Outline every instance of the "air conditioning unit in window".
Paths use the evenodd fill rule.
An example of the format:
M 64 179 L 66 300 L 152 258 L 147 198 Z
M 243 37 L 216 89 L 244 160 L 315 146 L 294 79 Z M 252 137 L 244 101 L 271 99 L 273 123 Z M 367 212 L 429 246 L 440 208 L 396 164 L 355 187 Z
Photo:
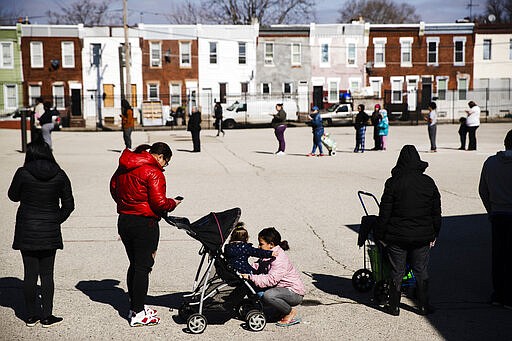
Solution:
M 152 60 L 151 65 L 152 67 L 156 67 L 160 66 L 159 60 Z

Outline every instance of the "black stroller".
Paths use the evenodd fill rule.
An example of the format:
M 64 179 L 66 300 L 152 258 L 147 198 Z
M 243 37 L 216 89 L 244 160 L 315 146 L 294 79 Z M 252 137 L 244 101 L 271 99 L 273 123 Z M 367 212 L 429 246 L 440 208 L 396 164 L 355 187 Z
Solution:
M 204 314 L 205 310 L 218 310 L 232 312 L 238 314 L 240 318 L 246 321 L 247 328 L 252 331 L 262 331 L 266 325 L 266 318 L 263 312 L 263 307 L 259 297 L 249 281 L 243 278 L 227 264 L 223 254 L 223 247 L 239 219 L 242 211 L 238 208 L 234 208 L 223 212 L 213 212 L 192 223 L 186 218 L 169 216 L 163 218 L 169 224 L 186 231 L 188 235 L 201 242 L 202 246 L 199 252 L 201 259 L 193 284 L 192 292 L 183 296 L 185 301 L 179 309 L 178 313 L 181 318 L 186 321 L 188 330 L 194 334 L 200 334 L 206 329 L 208 322 Z M 215 296 L 228 293 L 226 301 L 215 300 Z M 202 273 L 203 265 L 205 265 L 205 269 Z

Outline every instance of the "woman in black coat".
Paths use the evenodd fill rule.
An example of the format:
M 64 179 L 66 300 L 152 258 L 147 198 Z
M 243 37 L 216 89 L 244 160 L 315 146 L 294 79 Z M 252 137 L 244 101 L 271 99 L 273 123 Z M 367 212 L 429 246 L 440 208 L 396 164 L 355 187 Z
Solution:
M 378 222 L 375 233 L 375 237 L 386 245 L 386 251 L 391 267 L 391 280 L 389 305 L 384 309 L 392 315 L 399 316 L 399 311 L 401 282 L 406 270 L 406 260 L 410 264 L 417 280 L 418 308 L 418 314 L 424 315 L 434 312 L 428 301 L 428 274 L 427 270 L 430 248 L 434 246 L 441 227 L 441 201 L 439 192 L 433 179 L 423 173 L 429 164 L 421 160 L 415 147 L 411 145 L 405 145 L 401 151 L 396 165 L 392 170 L 392 176 L 386 181 L 384 190 L 381 200 Z
M 187 130 L 191 132 L 193 143 L 193 152 L 200 152 L 201 148 L 200 146 L 200 142 L 201 118 L 201 112 L 199 111 L 198 110 L 196 106 L 194 106 L 193 105 L 191 114 L 188 123 Z
M 21 251 L 24 267 L 24 283 L 23 288 L 28 318 L 26 322 L 27 326 L 32 327 L 40 321 L 43 327 L 49 327 L 62 321 L 62 317 L 56 317 L 52 314 L 53 306 L 54 284 L 53 275 L 56 250 L 63 248 L 61 225 L 70 215 L 74 208 L 74 201 L 70 181 L 66 174 L 57 163 L 48 144 L 42 141 L 28 143 L 24 165 L 17 170 L 12 180 L 8 193 L 10 200 L 21 203 L 17 212 L 13 248 Z M 36 307 L 36 290 L 38 278 L 41 277 L 42 319 L 40 319 L 38 311 L 40 307 Z

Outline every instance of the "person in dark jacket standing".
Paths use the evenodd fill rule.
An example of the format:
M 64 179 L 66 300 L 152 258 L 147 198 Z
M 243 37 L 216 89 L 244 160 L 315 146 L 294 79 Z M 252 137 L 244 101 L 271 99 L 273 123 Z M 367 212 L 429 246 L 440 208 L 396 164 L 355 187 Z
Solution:
M 316 149 L 318 148 L 319 152 L 318 156 L 323 156 L 322 140 L 321 139 L 324 133 L 324 129 L 322 119 L 317 106 L 312 107 L 312 114 L 308 116 L 310 116 L 311 120 L 311 124 L 313 132 L 313 145 L 311 153 L 307 154 L 308 157 L 315 156 Z
M 122 108 L 122 112 L 121 116 L 122 122 L 123 137 L 125 145 L 125 149 L 126 148 L 132 149 L 132 144 L 131 135 L 134 129 L 134 123 L 133 110 L 129 103 L 126 99 L 122 99 L 121 104 Z
M 359 152 L 364 153 L 365 145 L 365 138 L 366 126 L 369 116 L 364 112 L 365 107 L 362 103 L 358 107 L 358 113 L 356 116 L 354 127 L 356 131 L 356 145 L 354 150 L 354 154 L 355 153 Z
M 286 119 L 287 115 L 283 108 L 283 104 L 281 103 L 276 104 L 276 108 L 277 114 L 272 114 L 273 118 L 271 122 L 272 127 L 274 128 L 275 134 L 279 144 L 277 152 L 274 154 L 279 155 L 285 155 L 285 149 L 286 145 L 285 144 L 284 133 L 287 127 L 286 124 Z
M 375 237 L 386 245 L 386 249 L 391 267 L 391 280 L 389 304 L 385 308 L 385 312 L 398 317 L 401 294 L 401 282 L 406 270 L 406 260 L 410 264 L 417 280 L 418 314 L 425 315 L 433 312 L 433 308 L 429 305 L 428 290 L 428 274 L 427 270 L 430 248 L 434 246 L 441 227 L 441 202 L 440 195 L 434 180 L 423 173 L 429 164 L 421 160 L 417 151 L 413 145 L 405 145 L 401 151 L 396 165 L 392 170 L 392 176 L 386 181 L 384 191 L 381 199 L 380 210 L 375 233 Z
M 373 131 L 374 147 L 372 150 L 380 150 L 382 149 L 382 145 L 381 140 L 379 133 L 379 125 L 382 118 L 381 114 L 380 113 L 380 104 L 376 104 L 374 108 L 374 110 L 371 117 L 371 123 L 373 127 Z
M 222 133 L 224 137 L 225 133 L 222 127 L 223 114 L 223 110 L 221 105 L 220 102 L 216 102 L 215 107 L 214 105 L 215 124 L 216 128 L 217 126 L 217 136 L 221 135 L 219 134 Z
M 487 159 L 482 168 L 479 186 L 479 194 L 489 216 L 492 228 L 492 266 L 491 270 L 493 287 L 494 291 L 491 296 L 491 303 L 495 305 L 502 305 L 512 310 L 512 292 L 510 289 L 510 284 L 512 280 L 512 258 L 509 253 L 512 248 L 512 136 L 512 130 L 509 130 L 504 141 L 505 147 L 505 151 L 501 151 Z
M 199 111 L 198 110 L 196 106 L 192 106 L 192 112 L 190 116 L 188 121 L 187 130 L 191 132 L 192 139 L 193 143 L 193 152 L 199 152 L 201 151 L 200 142 L 201 118 L 201 112 Z
M 130 263 L 127 274 L 127 283 L 130 302 L 129 322 L 132 327 L 158 324 L 161 320 L 156 315 L 156 311 L 144 305 L 149 285 L 149 273 L 151 272 L 159 240 L 159 227 L 158 222 L 163 213 L 171 211 L 182 201 L 166 197 L 166 181 L 163 172 L 171 158 L 172 152 L 169 146 L 162 142 L 156 142 L 152 146 L 144 144 L 137 147 L 133 152 L 128 149 L 124 150 L 119 160 L 119 165 L 110 182 L 110 193 L 117 205 L 118 221 L 118 232 L 125 247 Z
M 53 111 L 51 107 L 51 102 L 45 102 L 44 105 L 44 113 L 38 119 L 41 126 L 41 132 L 43 140 L 52 148 L 52 144 L 51 133 L 54 128 L 54 124 L 52 119 L 53 113 Z
M 57 163 L 48 144 L 40 140 L 28 143 L 24 165 L 16 171 L 8 192 L 9 199 L 20 204 L 17 212 L 13 248 L 21 251 L 24 267 L 24 273 L 23 290 L 27 312 L 26 326 L 33 327 L 40 321 L 43 327 L 49 327 L 59 324 L 64 319 L 53 315 L 54 277 L 54 268 L 56 249 L 63 249 L 63 243 L 61 231 L 61 225 L 70 215 L 74 208 L 74 202 L 70 180 Z M 36 306 L 37 296 L 36 292 L 38 277 L 41 279 L 42 319 L 39 314 L 40 307 Z

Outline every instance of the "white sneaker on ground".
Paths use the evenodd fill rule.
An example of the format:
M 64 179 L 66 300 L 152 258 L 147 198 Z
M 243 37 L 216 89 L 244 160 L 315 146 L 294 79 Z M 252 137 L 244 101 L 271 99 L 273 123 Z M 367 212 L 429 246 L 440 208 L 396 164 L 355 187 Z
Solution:
M 150 307 L 146 305 L 144 305 L 144 310 L 146 313 L 146 315 L 152 316 L 156 316 L 158 312 L 156 311 L 158 310 L 153 309 Z M 135 312 L 130 309 L 129 312 L 128 319 L 131 319 L 132 316 L 136 314 Z
M 277 156 L 281 156 L 286 155 L 286 153 L 282 151 L 280 151 L 275 154 Z
M 136 314 L 134 312 L 130 318 L 130 327 L 149 326 L 156 325 L 160 323 L 160 318 L 156 316 L 151 316 L 147 314 L 145 310 L 144 310 Z

